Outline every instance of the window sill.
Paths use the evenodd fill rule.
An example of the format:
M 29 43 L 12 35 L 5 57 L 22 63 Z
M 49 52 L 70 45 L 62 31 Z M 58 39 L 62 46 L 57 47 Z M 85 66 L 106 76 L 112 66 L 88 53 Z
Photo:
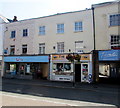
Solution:
M 77 33 L 82 32 L 84 31 L 74 31 L 74 33 Z

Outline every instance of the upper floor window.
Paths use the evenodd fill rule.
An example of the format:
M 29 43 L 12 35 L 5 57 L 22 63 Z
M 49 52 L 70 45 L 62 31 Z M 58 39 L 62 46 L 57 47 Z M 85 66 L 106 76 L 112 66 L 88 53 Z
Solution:
M 11 38 L 15 38 L 16 32 L 17 31 L 11 31 Z
M 45 43 L 40 43 L 39 46 L 39 54 L 45 54 Z
M 57 24 L 57 33 L 64 33 L 64 24 Z
M 75 52 L 78 53 L 82 53 L 83 51 L 84 46 L 85 48 L 83 41 L 75 41 Z
M 120 49 L 120 35 L 111 35 L 111 41 L 110 44 L 111 42 L 110 46 L 111 44 L 111 49 Z
M 15 45 L 11 45 L 10 48 L 10 55 L 14 55 L 15 53 Z
M 26 36 L 28 36 L 28 29 L 23 29 L 23 37 Z
M 26 45 L 22 45 L 22 54 L 27 54 L 27 45 L 25 44 Z
M 111 15 L 109 16 L 110 20 L 110 26 L 120 26 L 120 14 L 113 14 L 115 15 Z
M 82 31 L 83 31 L 83 27 L 82 24 L 83 26 L 82 22 L 75 22 L 75 32 Z
M 57 45 L 57 52 L 59 53 L 63 53 L 64 51 L 64 42 L 58 42 Z
M 45 35 L 45 26 L 40 26 L 39 29 L 39 35 Z

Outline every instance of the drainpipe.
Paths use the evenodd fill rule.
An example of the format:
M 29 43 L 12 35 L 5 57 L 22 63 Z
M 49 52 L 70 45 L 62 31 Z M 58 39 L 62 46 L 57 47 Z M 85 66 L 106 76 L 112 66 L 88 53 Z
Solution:
M 92 13 L 93 27 L 93 52 L 92 56 L 93 64 L 92 62 L 93 66 L 93 81 L 94 83 L 98 82 L 99 74 L 99 68 L 98 55 L 98 51 L 96 49 L 96 39 L 95 35 L 96 37 L 95 32 L 95 15 L 94 11 L 95 13 L 94 8 L 92 5 Z
M 93 46 L 94 46 L 93 50 L 96 50 L 96 46 L 95 37 L 95 18 L 94 11 L 94 7 L 92 7 L 92 12 L 93 24 Z

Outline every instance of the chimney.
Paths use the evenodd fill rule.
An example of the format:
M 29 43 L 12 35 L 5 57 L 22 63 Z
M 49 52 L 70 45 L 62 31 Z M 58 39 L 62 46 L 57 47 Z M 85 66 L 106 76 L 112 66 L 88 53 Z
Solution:
M 17 16 L 14 16 L 13 22 L 18 21 L 17 18 Z

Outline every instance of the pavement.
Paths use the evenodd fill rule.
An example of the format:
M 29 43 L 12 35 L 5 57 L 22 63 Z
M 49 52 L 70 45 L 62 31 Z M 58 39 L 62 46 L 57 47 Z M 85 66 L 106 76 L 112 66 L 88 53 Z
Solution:
M 76 82 L 74 86 L 72 82 L 67 82 L 55 81 L 43 80 L 39 80 L 31 79 L 33 80 L 25 79 L 14 79 L 6 78 L 2 78 L 2 84 L 8 83 L 12 84 L 29 85 L 36 86 L 49 87 L 62 88 L 77 89 L 91 91 L 109 93 L 115 93 L 119 94 L 120 92 L 120 85 L 116 84 L 110 84 L 98 83 L 94 84 L 84 83 Z

